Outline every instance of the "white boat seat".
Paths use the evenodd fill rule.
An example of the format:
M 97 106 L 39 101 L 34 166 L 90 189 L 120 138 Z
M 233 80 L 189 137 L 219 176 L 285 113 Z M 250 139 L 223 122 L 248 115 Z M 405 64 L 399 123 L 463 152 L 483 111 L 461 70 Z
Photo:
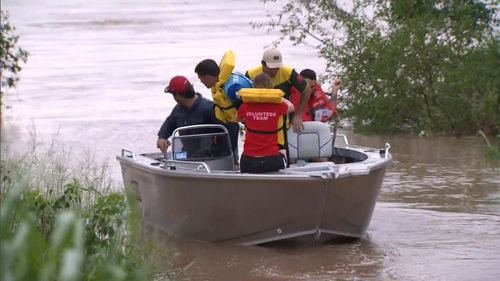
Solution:
M 287 132 L 288 149 L 289 157 L 291 161 L 303 160 L 308 161 L 311 159 L 327 157 L 328 159 L 332 155 L 333 134 L 327 124 L 316 121 L 310 121 L 306 122 L 303 122 L 304 128 L 302 132 L 298 133 L 295 132 L 291 126 Z

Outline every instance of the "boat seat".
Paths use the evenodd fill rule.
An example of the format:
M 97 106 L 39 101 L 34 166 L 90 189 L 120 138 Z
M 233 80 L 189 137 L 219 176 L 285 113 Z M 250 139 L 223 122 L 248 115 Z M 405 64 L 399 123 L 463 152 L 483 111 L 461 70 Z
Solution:
M 332 154 L 333 134 L 327 124 L 316 121 L 310 121 L 306 122 L 303 122 L 304 128 L 300 133 L 295 133 L 291 126 L 287 131 L 287 136 L 289 160 L 293 162 L 301 162 L 297 160 L 309 161 L 310 159 L 321 158 L 330 158 Z

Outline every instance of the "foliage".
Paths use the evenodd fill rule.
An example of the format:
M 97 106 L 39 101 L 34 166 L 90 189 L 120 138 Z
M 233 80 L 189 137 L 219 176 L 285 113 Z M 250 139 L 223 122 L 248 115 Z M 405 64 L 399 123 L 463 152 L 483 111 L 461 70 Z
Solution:
M 77 181 L 67 184 L 61 196 L 44 196 L 40 190 L 29 188 L 25 180 L 15 180 L 3 177 L 2 186 L 2 208 L 1 215 L 2 281 L 17 280 L 153 280 L 153 271 L 143 259 L 141 251 L 131 237 L 138 229 L 130 227 L 127 216 L 132 212 L 123 194 L 114 192 L 104 195 L 98 195 L 95 203 L 86 205 L 80 200 L 84 191 Z M 4 189 L 5 183 L 11 183 Z
M 42 154 L 37 148 L 20 159 L 15 159 L 7 153 L 2 145 L 2 155 L 0 185 L 1 213 L 0 224 L 1 238 L 0 281 L 23 280 L 41 281 L 46 280 L 153 280 L 159 277 L 163 280 L 177 280 L 183 272 L 171 274 L 172 278 L 163 279 L 164 275 L 157 275 L 154 258 L 171 258 L 152 250 L 152 244 L 143 235 L 140 225 L 138 204 L 134 195 L 112 190 L 102 174 L 102 169 L 83 168 L 73 169 L 65 164 L 70 154 L 54 142 L 50 148 Z
M 499 42 L 495 37 L 500 30 L 493 30 L 494 6 L 471 0 L 425 0 L 421 1 L 397 0 L 354 0 L 352 7 L 337 1 L 293 1 L 289 0 L 277 17 L 264 24 L 258 25 L 280 30 L 282 36 L 280 40 L 288 39 L 295 43 L 315 44 L 321 57 L 325 58 L 329 77 L 341 74 L 346 94 L 339 97 L 340 103 L 344 109 L 343 116 L 353 118 L 356 129 L 381 133 L 399 132 L 432 134 L 473 135 L 480 129 L 491 136 L 500 133 L 500 54 Z
M 10 24 L 8 13 L 1 9 L 0 16 L 1 17 L 0 24 L 1 33 L 0 36 L 0 59 L 1 81 L 0 93 L 4 93 L 4 89 L 15 87 L 18 80 L 18 73 L 21 69 L 21 62 L 26 63 L 29 53 L 18 45 L 19 36 L 15 35 L 15 28 Z

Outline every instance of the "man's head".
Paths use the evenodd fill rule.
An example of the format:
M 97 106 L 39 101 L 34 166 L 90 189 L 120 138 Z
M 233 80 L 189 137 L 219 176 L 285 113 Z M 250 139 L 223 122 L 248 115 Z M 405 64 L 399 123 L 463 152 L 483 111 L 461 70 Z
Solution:
M 317 79 L 316 74 L 313 70 L 309 69 L 305 69 L 300 72 L 300 75 L 304 78 L 316 81 Z
M 309 85 L 313 90 L 317 83 L 316 80 L 317 79 L 316 74 L 313 70 L 309 69 L 305 69 L 300 72 L 300 76 L 301 76 L 306 80 L 308 87 Z
M 198 77 L 202 83 L 203 84 L 208 88 L 210 88 L 214 87 L 218 80 L 218 78 L 220 71 L 218 64 L 213 60 L 211 59 L 205 59 L 196 65 L 195 69 L 195 73 L 197 73 Z
M 271 48 L 266 50 L 263 55 L 261 63 L 263 68 L 263 72 L 268 74 L 271 78 L 274 78 L 279 70 L 279 68 L 283 66 L 282 62 L 282 58 L 281 54 L 279 50 L 275 48 Z
M 189 99 L 195 97 L 195 92 L 193 86 L 188 80 L 186 77 L 182 76 L 174 76 L 170 81 L 168 86 L 163 90 L 167 93 L 171 93 L 174 97 L 174 98 L 177 102 L 179 98 L 184 99 Z

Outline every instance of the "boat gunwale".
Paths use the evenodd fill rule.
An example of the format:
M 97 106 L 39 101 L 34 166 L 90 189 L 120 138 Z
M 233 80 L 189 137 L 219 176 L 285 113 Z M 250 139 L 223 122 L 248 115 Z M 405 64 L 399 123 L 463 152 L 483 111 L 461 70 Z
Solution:
M 175 169 L 177 170 L 166 169 L 162 167 L 144 163 L 134 158 L 138 156 L 145 159 L 155 160 L 142 155 L 133 156 L 135 157 L 118 156 L 115 158 L 121 163 L 126 163 L 144 171 L 149 171 L 155 174 L 164 176 L 183 177 L 193 178 L 193 176 L 214 179 L 237 179 L 260 180 L 275 180 L 280 181 L 285 180 L 302 180 L 306 179 L 315 180 L 323 180 L 325 174 L 334 174 L 336 178 L 341 178 L 358 175 L 368 174 L 376 170 L 389 166 L 393 159 L 391 154 L 389 153 L 388 157 L 381 157 L 378 149 L 359 146 L 350 146 L 347 148 L 341 148 L 349 151 L 353 151 L 365 154 L 368 158 L 360 162 L 348 163 L 344 163 L 336 164 L 332 162 L 316 162 L 319 163 L 332 163 L 336 166 L 335 171 L 318 171 L 314 173 L 307 173 L 287 168 L 280 170 L 282 172 L 262 173 L 241 173 L 238 171 L 212 170 L 208 172 L 197 171 L 189 169 Z

